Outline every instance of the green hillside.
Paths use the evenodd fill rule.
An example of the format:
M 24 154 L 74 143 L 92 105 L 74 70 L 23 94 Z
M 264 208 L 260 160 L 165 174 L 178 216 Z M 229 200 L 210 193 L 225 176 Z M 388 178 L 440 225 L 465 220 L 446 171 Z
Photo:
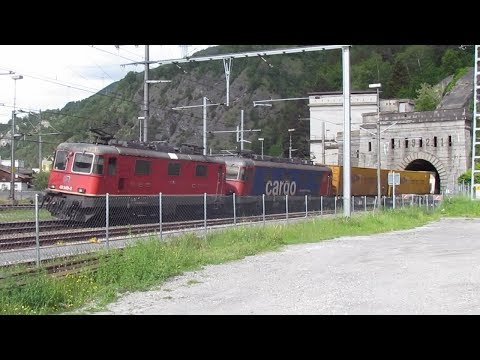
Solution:
M 262 129 L 261 133 L 246 133 L 245 140 L 255 140 L 257 136 L 265 138 L 264 149 L 266 155 L 288 155 L 288 128 L 297 128 L 293 139 L 298 156 L 309 157 L 309 123 L 298 119 L 309 116 L 307 101 L 278 102 L 272 107 L 253 107 L 253 101 L 272 98 L 305 97 L 311 92 L 338 91 L 342 90 L 341 50 L 332 50 L 297 54 L 269 56 L 264 58 L 233 59 L 230 80 L 230 106 L 208 107 L 207 126 L 209 131 L 234 130 L 240 123 L 240 109 L 244 110 L 245 129 Z M 382 98 L 415 98 L 423 83 L 433 85 L 450 75 L 454 75 L 473 65 L 473 50 L 463 51 L 456 45 L 356 45 L 351 48 L 351 90 L 368 90 L 368 83 L 382 82 Z M 167 141 L 174 145 L 188 143 L 203 145 L 203 113 L 201 107 L 176 112 L 172 107 L 191 105 L 201 105 L 203 96 L 207 96 L 214 103 L 226 102 L 226 88 L 223 61 L 204 62 L 161 66 L 150 70 L 150 79 L 169 79 L 172 83 L 150 84 L 150 107 L 149 140 Z M 99 128 L 123 140 L 137 140 L 139 136 L 138 117 L 143 115 L 143 72 L 129 72 L 126 77 L 84 100 L 68 103 L 63 109 L 42 111 L 42 119 L 50 122 L 62 135 L 43 136 L 43 155 L 52 154 L 56 145 L 63 141 L 88 141 L 93 139 L 88 127 Z M 209 55 L 291 47 L 297 47 L 292 45 L 221 45 L 198 52 L 194 56 Z M 38 147 L 35 137 L 25 136 L 25 140 L 17 143 L 16 157 L 25 161 L 27 167 L 36 167 L 38 163 Z M 236 149 L 235 134 L 231 133 L 208 134 L 208 144 L 216 154 L 223 149 Z M 21 132 L 32 133 L 32 123 L 38 124 L 38 117 L 16 118 Z M 244 146 L 259 153 L 261 144 L 257 140 Z M 1 158 L 10 158 L 10 146 L 0 148 Z

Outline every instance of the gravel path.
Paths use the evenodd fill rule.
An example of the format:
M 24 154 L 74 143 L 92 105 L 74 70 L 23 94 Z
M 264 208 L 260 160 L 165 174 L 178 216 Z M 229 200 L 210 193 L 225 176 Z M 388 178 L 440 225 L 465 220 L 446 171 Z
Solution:
M 241 260 L 219 265 L 206 266 L 203 270 L 186 273 L 167 282 L 157 289 L 145 292 L 127 294 L 98 314 L 480 314 L 480 219 L 444 219 L 420 228 L 368 236 L 344 237 L 319 243 L 286 246 L 280 251 L 251 256 Z

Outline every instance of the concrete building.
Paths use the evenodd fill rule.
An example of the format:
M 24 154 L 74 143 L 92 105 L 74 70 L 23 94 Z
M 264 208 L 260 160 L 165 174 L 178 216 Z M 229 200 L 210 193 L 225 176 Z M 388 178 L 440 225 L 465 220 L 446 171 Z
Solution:
M 457 178 L 471 167 L 471 141 L 472 113 L 468 111 L 469 103 L 473 97 L 473 73 L 468 71 L 444 97 L 435 111 L 415 112 L 413 102 L 408 99 L 380 100 L 381 156 L 381 169 L 435 171 L 437 180 L 436 185 L 437 192 L 450 192 L 457 188 Z M 335 164 L 343 165 L 343 95 L 339 93 L 314 93 L 310 95 L 310 127 L 311 141 L 310 150 L 316 163 Z M 351 93 L 351 166 L 376 168 L 378 159 L 376 130 L 377 122 L 377 92 L 369 90 L 360 92 L 356 91 Z

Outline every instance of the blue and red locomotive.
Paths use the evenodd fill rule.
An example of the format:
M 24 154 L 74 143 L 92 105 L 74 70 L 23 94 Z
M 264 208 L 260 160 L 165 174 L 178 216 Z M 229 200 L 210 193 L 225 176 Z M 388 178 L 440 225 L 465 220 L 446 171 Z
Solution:
M 226 173 L 227 191 L 240 196 L 260 196 L 264 194 L 267 196 L 302 196 L 306 195 L 317 196 L 327 196 L 331 194 L 331 185 L 332 173 L 331 169 L 325 166 L 315 165 L 308 161 L 304 160 L 279 158 L 255 155 L 244 157 L 239 157 L 229 156 L 224 158 L 226 166 Z
M 332 170 L 326 166 L 314 165 L 309 161 L 297 159 L 289 159 L 266 156 L 244 154 L 243 156 L 229 156 L 224 158 L 226 166 L 226 185 L 227 193 L 235 193 L 239 213 L 243 215 L 260 215 L 264 209 L 267 213 L 286 213 L 288 204 L 288 211 L 305 211 L 306 195 L 311 200 L 317 197 L 332 195 Z M 265 196 L 262 201 L 261 195 Z

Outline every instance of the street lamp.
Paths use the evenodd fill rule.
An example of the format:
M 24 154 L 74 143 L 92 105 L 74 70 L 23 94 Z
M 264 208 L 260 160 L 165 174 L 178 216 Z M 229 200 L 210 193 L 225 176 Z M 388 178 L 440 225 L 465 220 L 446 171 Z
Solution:
M 369 88 L 375 88 L 377 92 L 377 135 L 376 133 L 377 141 L 377 191 L 378 207 L 381 208 L 381 173 L 381 144 L 380 121 L 380 105 L 379 92 L 381 87 L 381 83 L 377 83 L 373 84 L 369 84 Z
M 17 80 L 23 79 L 23 75 L 13 75 L 12 78 L 14 81 L 14 101 L 12 115 L 12 119 L 11 142 L 11 182 L 10 197 L 13 205 L 15 202 L 15 146 L 15 128 L 16 106 L 16 84 Z
M 295 131 L 295 129 L 293 128 L 289 129 L 288 128 L 289 136 L 289 159 L 293 158 L 292 157 L 292 151 L 294 151 L 294 149 L 292 149 L 292 137 L 291 133 Z
M 261 157 L 263 161 L 264 158 L 264 139 L 265 138 L 261 137 L 257 139 L 260 141 L 261 141 Z

